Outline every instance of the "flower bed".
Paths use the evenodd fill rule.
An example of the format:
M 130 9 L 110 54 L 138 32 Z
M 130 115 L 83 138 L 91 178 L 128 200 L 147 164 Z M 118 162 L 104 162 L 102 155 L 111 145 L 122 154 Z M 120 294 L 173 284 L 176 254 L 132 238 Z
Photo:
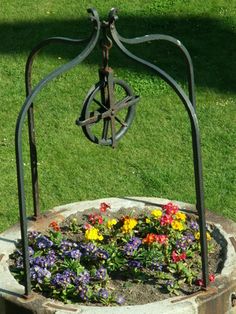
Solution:
M 101 203 L 99 212 L 92 210 L 70 217 L 60 226 L 54 221 L 49 224 L 47 233 L 29 232 L 29 248 L 32 284 L 35 291 L 42 293 L 47 297 L 58 299 L 64 302 L 82 302 L 86 304 L 140 304 L 162 299 L 174 294 L 189 294 L 197 290 L 203 283 L 201 277 L 201 263 L 198 224 L 195 218 L 185 215 L 174 203 L 169 203 L 160 208 L 140 210 L 134 208 L 121 210 L 113 214 L 109 204 Z M 210 281 L 214 281 L 217 266 L 216 262 L 220 253 L 219 246 L 212 237 L 212 228 L 208 226 L 207 236 L 210 261 Z M 20 282 L 23 278 L 21 246 L 19 242 L 19 248 L 12 254 L 11 269 Z

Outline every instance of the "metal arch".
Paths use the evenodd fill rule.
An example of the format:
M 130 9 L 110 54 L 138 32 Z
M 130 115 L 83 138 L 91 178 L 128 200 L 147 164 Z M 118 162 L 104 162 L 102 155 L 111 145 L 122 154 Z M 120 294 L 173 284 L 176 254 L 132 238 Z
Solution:
M 199 127 L 194 105 L 187 96 L 183 90 L 171 76 L 170 76 L 163 70 L 151 63 L 138 57 L 129 51 L 121 42 L 120 38 L 123 38 L 118 33 L 113 22 L 118 18 L 115 16 L 116 10 L 112 9 L 109 17 L 111 22 L 110 25 L 110 31 L 112 38 L 120 50 L 128 57 L 152 69 L 176 92 L 186 109 L 191 123 L 192 143 L 194 165 L 195 183 L 196 203 L 196 207 L 198 212 L 199 218 L 200 236 L 201 252 L 202 270 L 204 286 L 206 288 L 209 284 L 208 257 L 208 252 L 206 236 L 206 225 L 204 203 L 203 177 L 202 172 L 202 165 Z M 165 36 L 158 35 L 151 35 L 154 41 L 156 36 L 158 39 L 170 41 L 176 44 L 175 39 L 170 37 L 165 38 Z M 151 39 L 149 36 L 139 37 L 137 43 L 141 43 Z M 186 57 L 189 56 L 187 49 L 177 43 L 178 45 L 184 53 Z M 131 43 L 137 40 L 135 39 L 125 39 L 125 42 Z M 191 71 L 192 61 L 190 64 L 190 77 L 193 77 L 193 71 Z M 193 91 L 192 97 L 195 99 Z M 187 58 L 188 61 L 192 59 Z M 193 79 L 191 81 L 193 84 Z
M 16 158 L 17 178 L 18 190 L 21 234 L 22 242 L 23 264 L 25 276 L 25 296 L 28 297 L 31 293 L 30 269 L 29 260 L 28 244 L 27 229 L 27 221 L 25 201 L 24 180 L 23 162 L 22 149 L 22 130 L 26 115 L 30 108 L 37 94 L 41 91 L 44 86 L 56 77 L 74 67 L 83 61 L 91 52 L 94 48 L 98 40 L 100 32 L 100 22 L 98 14 L 96 10 L 92 9 L 88 9 L 88 12 L 92 15 L 92 19 L 95 23 L 94 24 L 94 29 L 88 44 L 84 50 L 75 58 L 66 64 L 60 67 L 53 71 L 47 76 L 38 83 L 33 90 L 29 94 L 24 103 L 18 116 L 15 132 L 15 142 Z
M 39 207 L 39 199 L 38 182 L 37 159 L 37 154 L 35 134 L 34 119 L 34 108 L 32 102 L 28 112 L 28 130 L 29 138 L 30 154 L 31 168 L 32 190 L 33 199 L 34 217 L 36 218 L 40 215 Z M 33 48 L 28 57 L 25 68 L 25 79 L 26 97 L 28 97 L 31 92 L 32 88 L 32 67 L 36 56 L 41 49 L 53 43 L 71 44 L 76 45 L 84 42 L 88 42 L 90 38 L 82 39 L 75 39 L 60 37 L 52 37 L 42 41 L 37 45 Z
M 154 34 L 146 35 L 142 37 L 138 37 L 130 39 L 125 38 L 121 36 L 118 33 L 118 36 L 119 40 L 123 43 L 132 44 L 136 44 L 153 41 L 166 41 L 173 44 L 178 47 L 183 54 L 188 67 L 188 84 L 189 98 L 195 110 L 196 110 L 196 104 L 194 88 L 194 73 L 192 61 L 190 55 L 185 47 L 180 41 L 175 38 L 171 36 L 159 34 Z

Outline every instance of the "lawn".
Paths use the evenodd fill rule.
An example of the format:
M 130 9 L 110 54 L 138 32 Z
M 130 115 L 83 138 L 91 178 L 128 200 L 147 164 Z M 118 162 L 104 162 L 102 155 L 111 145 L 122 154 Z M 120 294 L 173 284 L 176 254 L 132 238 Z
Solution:
M 41 40 L 53 36 L 63 36 L 75 38 L 82 38 L 89 35 L 91 27 L 86 8 L 95 7 L 102 18 L 106 18 L 111 7 L 119 8 L 119 19 L 116 23 L 118 31 L 125 37 L 132 37 L 153 33 L 161 33 L 171 35 L 182 41 L 191 54 L 195 70 L 197 110 L 201 133 L 205 199 L 206 208 L 236 221 L 236 159 L 235 141 L 236 137 L 236 5 L 234 1 L 222 0 L 201 0 L 103 1 L 56 1 L 2 0 L 0 16 L 0 95 L 1 106 L 0 117 L 2 122 L 0 126 L 0 232 L 19 220 L 15 164 L 14 137 L 16 119 L 25 98 L 24 69 L 26 59 L 32 47 Z M 98 69 L 101 64 L 101 51 L 98 46 L 85 62 L 52 82 L 40 93 L 35 104 L 35 113 L 39 168 L 40 199 L 41 209 L 45 210 L 57 205 L 81 200 L 120 196 L 154 196 L 195 203 L 195 197 L 190 128 L 188 118 L 183 106 L 174 93 L 167 85 L 151 72 L 131 61 L 114 47 L 111 51 L 110 64 L 118 78 L 125 80 L 141 98 L 132 127 L 114 150 L 108 147 L 94 145 L 85 138 L 80 128 L 74 122 L 80 115 L 84 98 L 88 90 L 98 79 Z M 171 46 L 161 43 L 149 43 L 130 48 L 134 53 L 148 59 L 171 74 L 182 85 L 186 89 L 186 69 L 179 53 Z M 33 82 L 36 83 L 54 68 L 67 62 L 83 50 L 83 46 L 64 46 L 56 45 L 39 54 L 34 67 Z M 32 212 L 27 139 L 27 127 L 24 127 L 24 151 L 27 209 L 29 216 Z

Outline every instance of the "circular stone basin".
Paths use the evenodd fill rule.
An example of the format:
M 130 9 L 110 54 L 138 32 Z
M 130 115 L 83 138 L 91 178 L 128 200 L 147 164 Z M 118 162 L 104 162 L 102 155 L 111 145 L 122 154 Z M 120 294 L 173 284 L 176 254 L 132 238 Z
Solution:
M 111 306 L 107 307 L 101 306 L 66 305 L 61 302 L 49 299 L 37 294 L 33 293 L 31 297 L 27 299 L 23 297 L 24 291 L 24 287 L 17 282 L 12 275 L 9 270 L 8 264 L 9 256 L 15 249 L 16 242 L 20 237 L 20 226 L 16 225 L 0 235 L 0 314 L 27 313 L 31 313 L 48 314 L 52 313 L 59 314 L 74 313 L 95 314 L 124 314 L 128 313 L 149 314 L 181 314 L 185 313 L 192 314 L 196 313 L 203 314 L 209 313 L 220 314 L 236 314 L 236 227 L 236 223 L 207 211 L 206 216 L 207 222 L 214 225 L 219 231 L 218 240 L 225 251 L 225 260 L 223 268 L 220 274 L 216 276 L 215 282 L 205 291 L 200 291 L 188 296 L 171 297 L 164 300 L 143 305 L 121 306 Z M 121 207 L 125 208 L 136 207 L 142 209 L 145 207 L 160 206 L 170 202 L 170 200 L 156 198 L 138 197 L 128 197 L 124 198 L 112 198 L 74 203 L 56 207 L 45 213 L 36 221 L 29 221 L 29 230 L 33 230 L 42 231 L 46 230 L 50 221 L 54 220 L 59 223 L 65 220 L 69 216 L 88 209 L 93 208 L 98 209 L 101 202 L 106 202 L 110 204 L 113 211 L 118 211 Z M 193 205 L 175 201 L 171 201 L 178 205 L 188 213 L 196 213 L 196 209 Z

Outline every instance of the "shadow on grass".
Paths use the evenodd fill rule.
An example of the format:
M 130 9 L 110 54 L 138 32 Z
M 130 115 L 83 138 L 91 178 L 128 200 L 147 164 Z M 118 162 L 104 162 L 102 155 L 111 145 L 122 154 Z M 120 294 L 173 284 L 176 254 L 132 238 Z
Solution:
M 236 44 L 236 32 L 233 26 L 227 20 L 205 17 L 196 16 L 179 18 L 170 16 L 136 16 L 120 15 L 120 19 L 116 23 L 118 29 L 121 35 L 125 37 L 131 37 L 140 36 L 153 33 L 165 34 L 173 36 L 180 40 L 186 47 L 189 51 L 192 57 L 195 69 L 196 77 L 196 84 L 201 87 L 216 89 L 221 92 L 236 92 L 236 60 L 235 56 Z M 74 38 L 83 38 L 88 36 L 91 30 L 91 26 L 88 17 L 76 20 L 61 20 L 51 19 L 39 20 L 36 22 L 27 21 L 29 22 L 0 23 L 0 37 L 1 41 L 0 50 L 0 54 L 19 54 L 24 53 L 28 55 L 33 46 L 43 39 L 53 36 L 62 36 Z M 175 77 L 181 81 L 185 80 L 185 76 L 183 64 L 175 59 L 180 56 L 177 50 L 168 44 L 161 42 L 136 46 L 131 48 L 137 55 L 149 59 Z M 82 48 L 73 46 L 67 50 L 64 45 L 56 45 L 51 48 L 46 48 L 45 53 L 54 56 L 62 56 L 67 59 L 71 59 L 81 51 Z M 137 65 L 130 61 L 115 49 L 111 53 L 115 61 L 111 63 L 112 68 L 121 67 L 125 67 L 129 70 L 137 70 Z M 101 65 L 101 52 L 90 58 L 85 62 Z M 139 67 L 143 70 L 143 66 Z

